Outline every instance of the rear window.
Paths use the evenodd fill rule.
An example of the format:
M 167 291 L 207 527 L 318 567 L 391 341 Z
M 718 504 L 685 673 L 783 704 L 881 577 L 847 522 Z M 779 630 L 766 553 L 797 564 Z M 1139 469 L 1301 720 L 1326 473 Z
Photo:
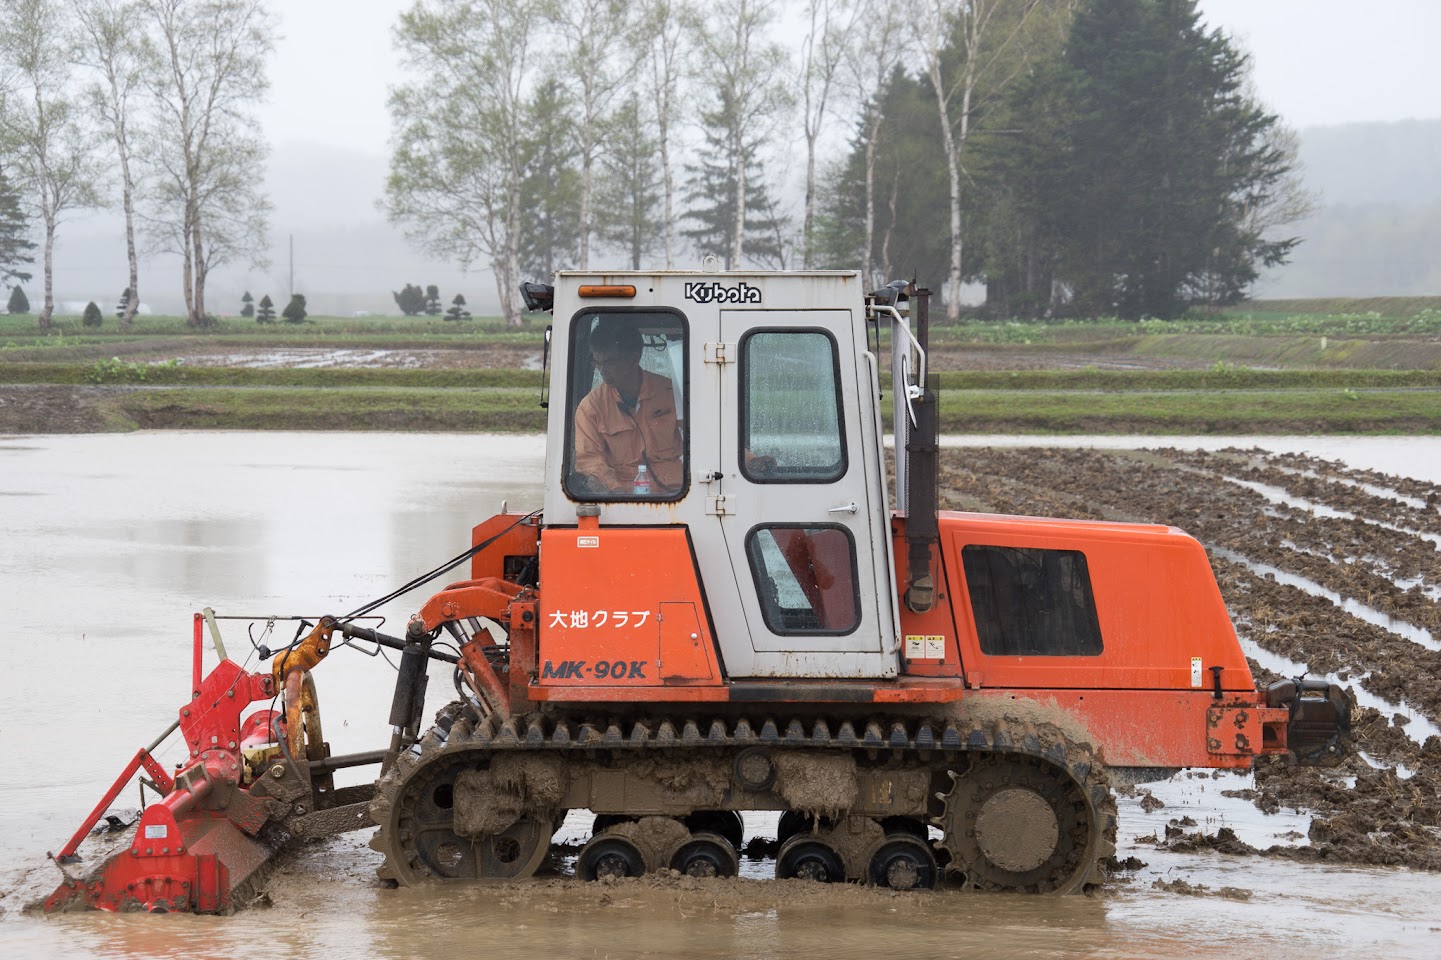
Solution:
M 962 551 L 963 566 L 981 650 L 986 655 L 1034 656 L 1093 656 L 1102 653 L 1102 640 L 1085 555 L 1079 551 L 976 545 L 966 545 Z

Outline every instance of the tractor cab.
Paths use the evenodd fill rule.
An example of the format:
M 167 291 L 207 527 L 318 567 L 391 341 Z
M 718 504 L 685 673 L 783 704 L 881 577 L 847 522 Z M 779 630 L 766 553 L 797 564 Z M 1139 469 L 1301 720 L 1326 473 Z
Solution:
M 848 272 L 770 274 L 656 273 L 564 273 L 556 276 L 552 333 L 541 614 L 538 631 L 541 685 L 592 682 L 598 661 L 612 684 L 621 659 L 625 685 L 719 682 L 728 678 L 887 678 L 899 670 L 875 357 L 867 345 L 865 303 L 859 274 Z M 710 676 L 680 676 L 672 639 L 702 647 L 683 670 Z M 597 661 L 619 646 L 628 653 Z

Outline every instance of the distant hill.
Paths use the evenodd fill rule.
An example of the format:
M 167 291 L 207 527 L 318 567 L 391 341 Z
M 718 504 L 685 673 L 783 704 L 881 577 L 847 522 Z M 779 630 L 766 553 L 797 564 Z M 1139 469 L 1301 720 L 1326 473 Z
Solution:
M 1254 289 L 1257 297 L 1324 297 L 1417 296 L 1441 294 L 1441 119 L 1312 127 L 1300 132 L 1300 154 L 1306 186 L 1317 195 L 1317 209 L 1308 219 L 1283 228 L 1282 234 L 1302 237 L 1290 264 L 1267 273 Z
M 1323 203 L 1335 206 L 1355 206 L 1373 204 L 1422 205 L 1441 200 L 1441 119 L 1310 127 L 1301 132 L 1300 154 L 1308 187 L 1320 193 Z

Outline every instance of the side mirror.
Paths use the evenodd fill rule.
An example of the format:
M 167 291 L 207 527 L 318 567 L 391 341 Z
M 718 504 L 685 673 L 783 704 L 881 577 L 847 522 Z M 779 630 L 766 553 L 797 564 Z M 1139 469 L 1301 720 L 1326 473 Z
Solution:
M 521 283 L 520 291 L 527 310 L 532 312 L 549 311 L 553 310 L 554 296 L 554 289 L 553 285 L 530 282 Z

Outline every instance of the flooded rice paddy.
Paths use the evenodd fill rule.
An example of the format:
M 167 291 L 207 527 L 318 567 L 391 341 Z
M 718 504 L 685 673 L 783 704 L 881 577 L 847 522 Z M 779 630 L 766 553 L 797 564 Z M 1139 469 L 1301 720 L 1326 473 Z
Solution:
M 708 881 L 657 878 L 589 886 L 568 878 L 561 858 L 546 879 L 435 891 L 380 889 L 365 832 L 304 846 L 276 869 L 267 903 L 233 918 L 74 915 L 44 920 L 20 909 L 60 879 L 44 852 L 60 847 L 131 754 L 163 729 L 188 690 L 191 613 L 209 605 L 222 615 L 315 615 L 350 610 L 466 549 L 470 525 L 500 509 L 539 507 L 542 441 L 527 436 L 174 433 L 0 438 L 0 624 L 6 657 L 0 691 L 0 823 L 0 955 L 7 957 L 461 957 L 1233 957 L 1435 957 L 1441 954 L 1441 644 L 1441 442 L 1434 439 L 969 439 L 948 443 L 941 500 L 952 508 L 1176 523 L 1210 546 L 1223 592 L 1260 678 L 1305 668 L 1348 684 L 1357 692 L 1359 753 L 1336 771 L 1262 769 L 1254 776 L 1191 771 L 1120 795 L 1120 839 L 1115 877 L 1099 897 L 1042 898 L 942 892 L 921 895 L 762 880 Z M 337 753 L 383 746 L 392 675 L 386 662 L 341 648 L 316 672 L 326 736 Z M 295 628 L 278 620 L 270 638 L 225 623 L 231 657 Z M 397 633 L 425 590 L 379 610 Z M 558 840 L 583 841 L 587 818 L 574 812 Z M 766 877 L 770 863 L 745 861 L 746 877 Z M 438 707 L 450 680 L 436 675 L 430 689 Z M 748 817 L 748 832 L 764 835 L 774 821 Z

